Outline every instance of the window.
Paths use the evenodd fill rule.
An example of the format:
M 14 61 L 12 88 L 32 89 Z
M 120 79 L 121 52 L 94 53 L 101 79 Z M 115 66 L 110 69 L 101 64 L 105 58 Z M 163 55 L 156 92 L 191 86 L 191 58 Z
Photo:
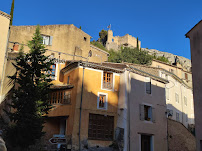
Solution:
M 106 102 L 106 95 L 100 95 L 99 98 L 99 108 L 103 109 L 101 108 L 105 109 L 106 104 L 105 106 Z
M 70 76 L 68 76 L 67 79 L 67 84 L 70 84 Z
M 166 73 L 165 78 L 167 81 L 168 79 L 168 75 Z
M 180 121 L 179 118 L 179 114 L 180 113 L 176 112 L 176 121 Z
M 141 151 L 152 151 L 153 149 L 152 137 L 153 136 L 149 135 L 142 134 L 141 137 Z
M 53 37 L 52 36 L 42 35 L 43 40 L 43 44 L 46 45 L 52 45 L 52 41 Z
M 159 75 L 162 79 L 163 75 L 163 74 L 160 70 L 159 72 Z
M 84 37 L 84 41 L 88 40 L 86 39 L 88 38 Z
M 175 94 L 175 99 L 178 104 L 179 102 L 179 96 L 176 92 Z
M 89 117 L 89 121 L 88 134 L 88 138 L 94 140 L 113 140 L 114 130 L 114 116 L 108 116 L 97 114 L 91 114 L 90 112 Z
M 146 77 L 145 79 L 146 85 L 146 92 L 147 94 L 151 94 L 151 78 L 150 77 Z
M 188 122 L 188 116 L 189 115 L 185 114 L 186 122 Z
M 188 81 L 188 75 L 189 74 L 185 73 L 185 80 Z
M 113 87 L 113 73 L 105 72 L 103 74 L 103 88 L 110 89 L 114 88 Z
M 184 103 L 186 107 L 187 105 L 187 98 L 188 97 L 184 96 Z
M 170 72 L 173 73 L 174 73 L 174 70 L 173 69 L 169 69 Z
M 59 91 L 55 92 L 52 92 L 50 95 L 50 103 L 53 104 L 70 104 L 71 102 L 71 91 Z
M 150 121 L 155 122 L 154 112 L 154 108 L 150 107 L 152 106 L 146 105 L 141 104 L 140 107 L 140 120 L 145 121 Z
M 166 90 L 165 94 L 166 92 L 166 99 L 169 100 L 169 88 L 164 89 Z
M 51 69 L 52 69 L 51 73 L 51 77 L 54 81 L 56 74 L 56 64 L 52 65 L 51 64 Z

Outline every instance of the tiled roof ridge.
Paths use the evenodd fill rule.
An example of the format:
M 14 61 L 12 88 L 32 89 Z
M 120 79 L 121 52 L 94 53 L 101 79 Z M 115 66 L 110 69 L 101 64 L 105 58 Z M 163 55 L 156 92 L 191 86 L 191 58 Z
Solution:
M 9 19 L 12 17 L 8 14 L 2 11 L 0 11 L 0 15 L 1 15 Z

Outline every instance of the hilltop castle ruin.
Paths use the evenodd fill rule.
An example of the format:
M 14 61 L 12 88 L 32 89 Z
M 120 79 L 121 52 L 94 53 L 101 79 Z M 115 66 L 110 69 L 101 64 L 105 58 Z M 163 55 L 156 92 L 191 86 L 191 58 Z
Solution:
M 133 48 L 137 47 L 137 40 L 140 48 L 141 46 L 141 42 L 131 35 L 127 34 L 121 37 L 119 36 L 113 36 L 113 32 L 112 30 L 108 30 L 107 38 L 106 47 L 107 50 L 113 49 L 114 50 L 118 50 L 122 47 L 129 47 Z

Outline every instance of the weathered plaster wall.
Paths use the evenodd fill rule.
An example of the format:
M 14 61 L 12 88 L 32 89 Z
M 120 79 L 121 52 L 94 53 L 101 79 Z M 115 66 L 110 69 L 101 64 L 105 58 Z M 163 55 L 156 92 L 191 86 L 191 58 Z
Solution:
M 117 74 L 114 75 L 114 83 L 115 83 L 114 87 L 114 91 L 106 90 L 101 89 L 102 70 L 96 70 L 88 68 L 86 68 L 84 72 L 84 86 L 82 106 L 81 121 L 81 141 L 87 140 L 88 142 L 89 147 L 96 146 L 96 145 L 103 146 L 107 146 L 112 143 L 111 141 L 107 141 L 91 140 L 88 139 L 88 131 L 89 113 L 100 114 L 105 115 L 114 116 L 114 129 L 115 131 L 117 120 L 117 109 L 118 101 L 119 81 L 119 75 Z M 73 148 L 78 149 L 78 141 L 79 121 L 80 114 L 81 90 L 81 86 L 83 74 L 83 69 L 79 67 L 79 77 L 77 94 L 76 103 L 76 107 L 74 119 L 74 124 L 72 138 L 73 144 Z M 97 109 L 97 102 L 98 92 L 108 93 L 108 105 L 107 110 L 99 109 Z
M 202 141 L 202 128 L 201 130 L 202 124 L 202 117 L 201 119 L 202 112 L 201 107 L 202 109 L 202 79 L 201 81 L 202 73 L 202 65 L 201 67 L 202 61 L 202 22 L 199 22 L 186 36 L 190 38 L 191 53 L 192 67 L 193 79 L 194 101 L 195 119 L 196 136 L 197 144 L 197 151 L 201 151 L 202 147 L 202 142 L 199 141 Z
M 163 83 L 155 81 L 156 80 L 151 80 L 151 94 L 147 94 L 146 92 L 146 88 L 145 77 L 134 73 L 130 73 L 130 83 L 131 85 L 128 90 L 129 91 L 130 113 L 130 125 L 131 129 L 130 130 L 131 150 L 138 151 L 140 151 L 141 147 L 140 145 L 141 145 L 140 139 L 141 134 L 151 134 L 153 137 L 153 146 L 154 150 L 159 151 L 166 151 L 167 149 L 167 125 L 166 112 L 165 91 L 165 86 Z M 140 118 L 140 104 L 151 105 L 154 109 L 151 114 L 155 116 L 155 122 L 149 121 L 141 121 Z
M 40 26 L 40 30 L 41 34 L 54 37 L 53 38 L 52 43 L 52 45 L 46 45 L 47 49 L 56 51 L 61 52 L 60 57 L 60 59 L 73 60 L 85 60 L 86 62 L 86 59 L 79 57 L 74 57 L 70 55 L 76 55 L 81 56 L 87 58 L 88 54 L 91 49 L 90 45 L 90 41 L 91 37 L 80 29 L 71 24 L 72 25 L 50 25 Z M 27 44 L 27 42 L 31 40 L 35 31 L 36 27 L 37 26 L 12 26 L 11 29 L 11 33 L 9 41 Z M 93 56 L 89 58 L 89 61 L 93 60 L 93 61 L 97 62 L 101 61 L 99 57 Z M 107 61 L 107 53 L 101 53 L 100 51 L 100 55 L 102 55 L 103 59 L 103 61 Z M 54 53 L 55 56 L 59 54 L 56 52 L 47 51 L 48 54 Z M 24 48 L 25 52 L 29 50 L 27 46 L 25 46 Z M 10 43 L 9 47 L 12 48 L 14 44 Z M 92 49 L 93 53 L 97 53 L 98 52 L 93 50 Z M 63 54 L 63 53 L 67 53 L 67 54 Z
M 7 45 L 8 40 L 8 36 L 10 19 L 10 15 L 7 14 L 1 11 L 0 12 L 0 36 L 1 34 L 0 39 L 0 102 L 2 101 L 1 99 L 3 99 L 2 94 L 2 81 L 3 77 L 2 76 L 5 69 L 5 65 L 6 61 L 5 57 Z
M 169 96 L 166 100 L 167 108 L 173 111 L 173 114 L 172 119 L 175 120 L 176 120 L 176 113 L 179 113 L 179 122 L 183 123 L 184 125 L 184 126 L 188 128 L 188 124 L 194 124 L 194 115 L 193 100 L 193 96 L 192 89 L 186 87 L 179 82 L 177 80 L 170 76 L 168 76 L 168 80 L 170 81 L 166 86 Z M 176 98 L 175 94 L 177 93 L 179 97 L 179 102 L 180 103 L 176 102 Z M 187 99 L 187 106 L 185 103 L 185 99 L 184 97 L 188 98 Z M 186 119 L 186 114 L 189 117 L 187 118 Z

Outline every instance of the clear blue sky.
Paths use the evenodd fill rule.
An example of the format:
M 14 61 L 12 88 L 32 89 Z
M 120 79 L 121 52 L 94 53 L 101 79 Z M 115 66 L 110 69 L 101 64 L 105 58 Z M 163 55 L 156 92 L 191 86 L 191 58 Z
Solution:
M 139 38 L 141 40 L 143 48 L 155 49 L 172 53 L 189 58 L 190 58 L 190 49 L 189 40 L 184 35 L 197 23 L 202 19 L 202 0 L 194 1 L 196 0 L 138 0 L 104 0 L 100 1 L 94 0 L 15 0 L 15 5 L 13 25 L 34 25 L 38 24 L 42 25 L 57 24 L 73 24 L 78 27 L 81 26 L 84 31 L 93 37 L 93 39 L 97 40 L 100 29 L 107 29 L 108 24 L 111 24 L 114 35 L 122 36 L 128 33 L 129 34 Z M 0 0 L 0 10 L 1 10 L 9 14 L 12 0 Z

